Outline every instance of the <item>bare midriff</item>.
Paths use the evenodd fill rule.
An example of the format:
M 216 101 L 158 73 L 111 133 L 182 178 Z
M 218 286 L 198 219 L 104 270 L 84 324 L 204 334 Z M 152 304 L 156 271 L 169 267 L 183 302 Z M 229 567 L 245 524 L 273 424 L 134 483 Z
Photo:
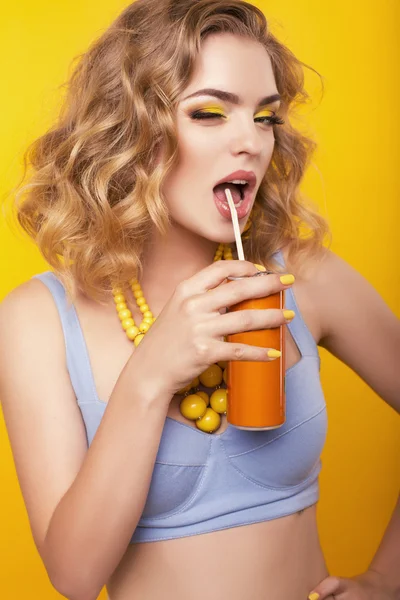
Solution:
M 310 592 L 328 573 L 318 536 L 316 513 L 316 504 L 302 511 L 281 518 L 200 535 L 157 542 L 131 544 L 106 586 L 110 600 L 205 600 L 302 600 L 306 600 Z

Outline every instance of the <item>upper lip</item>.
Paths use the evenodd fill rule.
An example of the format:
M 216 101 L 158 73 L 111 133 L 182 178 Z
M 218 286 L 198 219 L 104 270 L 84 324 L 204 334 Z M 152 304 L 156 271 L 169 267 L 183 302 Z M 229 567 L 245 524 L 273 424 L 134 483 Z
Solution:
M 238 170 L 234 172 L 227 175 L 214 184 L 214 188 L 219 184 L 223 183 L 237 179 L 246 180 L 248 185 L 246 192 L 251 193 L 255 187 L 257 182 L 256 176 L 254 172 L 242 170 Z

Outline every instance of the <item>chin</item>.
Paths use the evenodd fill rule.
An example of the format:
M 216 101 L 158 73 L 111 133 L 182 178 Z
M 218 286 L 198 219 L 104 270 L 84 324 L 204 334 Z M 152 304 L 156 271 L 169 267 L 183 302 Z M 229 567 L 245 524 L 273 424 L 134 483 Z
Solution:
M 235 236 L 233 230 L 230 231 L 225 228 L 217 228 L 213 231 L 208 231 L 203 233 L 202 236 L 208 240 L 212 242 L 219 243 L 230 244 L 235 243 Z
M 174 226 L 186 231 L 186 235 L 198 236 L 210 242 L 216 243 L 235 244 L 235 236 L 232 223 L 228 221 L 213 220 L 212 222 L 204 216 L 204 219 L 199 223 L 198 221 L 194 222 L 192 218 L 191 223 L 187 220 L 183 221 L 174 220 Z M 245 227 L 245 223 L 240 229 L 243 230 Z M 209 226 L 205 227 L 203 226 L 209 222 Z

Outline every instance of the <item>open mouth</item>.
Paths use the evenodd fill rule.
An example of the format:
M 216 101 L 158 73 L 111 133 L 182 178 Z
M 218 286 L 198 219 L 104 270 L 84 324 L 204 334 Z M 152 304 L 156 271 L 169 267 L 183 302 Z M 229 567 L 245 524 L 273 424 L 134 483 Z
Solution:
M 220 183 L 213 188 L 213 192 L 218 198 L 220 200 L 227 203 L 225 192 L 226 188 L 230 190 L 235 207 L 240 205 L 246 196 L 249 188 L 249 182 L 242 180 L 233 180 L 221 183 Z

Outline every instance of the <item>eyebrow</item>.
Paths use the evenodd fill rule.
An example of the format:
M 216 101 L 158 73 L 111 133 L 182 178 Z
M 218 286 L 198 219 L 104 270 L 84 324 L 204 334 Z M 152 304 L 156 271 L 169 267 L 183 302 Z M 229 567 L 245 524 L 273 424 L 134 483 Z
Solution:
M 235 94 L 228 92 L 212 88 L 206 88 L 197 91 L 185 97 L 182 101 L 186 100 L 190 98 L 204 95 L 211 96 L 218 98 L 223 101 L 225 101 L 237 105 L 241 103 L 239 96 Z M 280 94 L 276 93 L 275 94 L 267 96 L 263 98 L 258 102 L 257 106 L 263 106 L 272 104 L 281 100 Z

